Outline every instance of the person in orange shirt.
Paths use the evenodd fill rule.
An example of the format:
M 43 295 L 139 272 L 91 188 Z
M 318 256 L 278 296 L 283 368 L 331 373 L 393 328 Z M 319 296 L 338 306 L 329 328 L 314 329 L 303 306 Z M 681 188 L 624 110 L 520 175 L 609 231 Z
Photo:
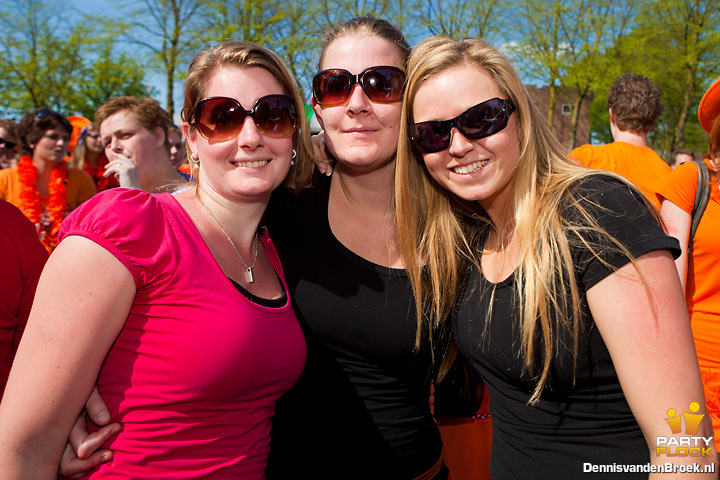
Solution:
M 614 172 L 628 179 L 643 192 L 658 209 L 660 208 L 659 190 L 664 186 L 672 169 L 648 146 L 647 135 L 654 127 L 664 108 L 661 89 L 646 77 L 634 74 L 625 74 L 618 78 L 610 89 L 608 97 L 608 106 L 610 114 L 611 131 L 614 142 L 603 145 L 584 145 L 573 150 L 570 156 L 580 163 L 589 167 Z
M 25 115 L 18 124 L 18 136 L 19 160 L 16 167 L 0 170 L 0 198 L 18 207 L 36 226 L 40 240 L 50 253 L 55 248 L 60 224 L 67 214 L 96 193 L 96 188 L 92 179 L 86 172 L 68 166 L 64 160 L 73 126 L 63 115 L 47 108 L 39 108 Z
M 705 166 L 709 169 L 711 181 L 709 201 L 692 240 L 692 249 L 688 248 L 694 202 L 698 181 L 698 167 L 692 162 L 686 162 L 672 171 L 668 183 L 660 192 L 663 199 L 660 213 L 669 234 L 677 238 L 682 248 L 682 255 L 675 261 L 686 295 L 686 301 L 690 316 L 692 330 L 704 386 L 707 409 L 712 418 L 715 438 L 720 438 L 720 283 L 720 246 L 717 241 L 720 236 L 720 192 L 718 185 L 720 162 L 720 77 L 707 91 L 701 101 L 698 113 L 701 127 L 709 133 L 709 148 L 704 157 Z

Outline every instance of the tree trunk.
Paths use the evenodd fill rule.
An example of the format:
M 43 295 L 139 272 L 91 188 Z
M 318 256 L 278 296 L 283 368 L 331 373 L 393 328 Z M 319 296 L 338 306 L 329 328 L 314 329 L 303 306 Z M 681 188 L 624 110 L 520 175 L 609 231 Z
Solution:
M 685 68 L 686 72 L 685 84 L 683 102 L 675 129 L 670 152 L 677 148 L 683 148 L 685 145 L 685 131 L 688 118 L 693 99 L 695 95 L 696 87 L 697 63 L 697 57 L 690 58 Z M 690 40 L 694 52 L 698 39 L 698 35 L 696 31 Z
M 552 80 L 549 86 L 548 113 L 547 121 L 548 119 L 548 127 L 551 131 L 555 132 L 554 125 L 554 116 L 556 101 L 557 94 L 556 89 L 557 88 L 554 84 Z

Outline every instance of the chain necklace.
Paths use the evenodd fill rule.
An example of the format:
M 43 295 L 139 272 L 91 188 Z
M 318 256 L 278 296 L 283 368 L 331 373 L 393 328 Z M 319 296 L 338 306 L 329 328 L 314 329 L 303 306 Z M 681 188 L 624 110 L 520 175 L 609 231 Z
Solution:
M 256 263 L 258 254 L 258 235 L 256 231 L 254 238 L 254 244 L 255 250 L 254 257 L 252 265 L 248 266 L 244 261 L 231 238 L 223 227 L 217 219 L 204 203 L 199 196 L 197 197 L 201 204 L 210 215 L 229 241 L 238 258 L 239 258 L 247 272 L 247 278 L 249 283 L 253 283 L 254 281 L 253 269 Z

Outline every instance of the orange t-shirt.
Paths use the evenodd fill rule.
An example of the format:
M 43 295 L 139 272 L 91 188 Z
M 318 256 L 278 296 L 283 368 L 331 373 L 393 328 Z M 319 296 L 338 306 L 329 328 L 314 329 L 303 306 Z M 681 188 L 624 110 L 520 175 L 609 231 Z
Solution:
M 716 182 L 711 185 L 711 194 L 705 211 L 698 226 L 693 242 L 693 248 L 688 258 L 688 270 L 686 296 L 697 354 L 705 388 L 706 401 L 713 420 L 716 438 L 720 438 L 720 242 L 720 191 Z M 687 162 L 673 170 L 665 187 L 660 190 L 661 197 L 671 202 L 684 211 L 692 213 L 697 186 L 698 171 L 694 162 Z
M 631 182 L 642 191 L 659 211 L 660 205 L 659 192 L 666 183 L 672 169 L 650 148 L 637 146 L 622 142 L 614 142 L 603 145 L 584 145 L 573 150 L 570 156 L 580 163 L 591 168 L 600 169 L 617 173 Z
M 87 200 L 96 194 L 96 188 L 93 179 L 85 172 L 75 168 L 68 167 L 66 186 L 66 199 L 69 211 L 73 210 L 81 203 Z M 0 198 L 20 208 L 20 186 L 18 176 L 17 167 L 0 170 Z M 39 196 L 42 210 L 47 207 L 49 196 Z

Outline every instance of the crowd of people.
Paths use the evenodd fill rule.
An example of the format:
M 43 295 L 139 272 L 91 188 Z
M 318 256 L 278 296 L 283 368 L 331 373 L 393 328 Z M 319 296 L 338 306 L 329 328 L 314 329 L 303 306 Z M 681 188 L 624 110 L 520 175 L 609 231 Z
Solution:
M 46 108 L 34 109 L 18 123 L 0 121 L 0 219 L 7 227 L 0 235 L 5 275 L 0 283 L 0 383 L 0 471 L 9 479 L 46 478 L 389 479 L 436 480 L 479 478 L 464 463 L 452 462 L 435 414 L 480 386 L 489 392 L 493 447 L 465 455 L 467 464 L 483 462 L 483 479 L 576 479 L 590 470 L 598 478 L 649 478 L 672 466 L 662 477 L 717 478 L 714 435 L 720 432 L 720 300 L 714 280 L 719 265 L 714 218 L 720 214 L 720 78 L 705 94 L 699 108 L 700 126 L 709 133 L 709 147 L 701 163 L 691 151 L 678 151 L 672 168 L 648 147 L 647 139 L 663 109 L 660 89 L 648 78 L 629 73 L 617 79 L 608 97 L 613 143 L 565 151 L 551 132 L 508 59 L 484 40 L 430 37 L 411 49 L 402 32 L 386 20 L 360 16 L 331 27 L 323 39 L 310 102 L 323 132 L 311 138 L 299 88 L 281 58 L 267 48 L 244 41 L 226 41 L 196 54 L 185 80 L 181 127 L 174 125 L 156 100 L 121 96 L 107 101 L 78 133 L 71 160 L 66 159 L 73 127 L 64 115 Z M 677 454 L 688 438 L 703 439 L 701 455 Z M 706 192 L 707 207 L 695 214 L 696 192 Z

